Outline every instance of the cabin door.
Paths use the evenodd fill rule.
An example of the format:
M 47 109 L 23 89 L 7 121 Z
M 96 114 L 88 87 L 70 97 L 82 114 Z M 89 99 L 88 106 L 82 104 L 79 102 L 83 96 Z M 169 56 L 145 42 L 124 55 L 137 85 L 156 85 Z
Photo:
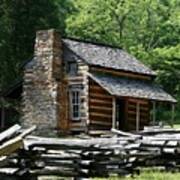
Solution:
M 125 124 L 126 126 L 125 111 L 125 100 L 121 99 L 116 99 L 116 119 L 117 125 L 116 127 L 120 130 L 124 130 L 126 129 Z

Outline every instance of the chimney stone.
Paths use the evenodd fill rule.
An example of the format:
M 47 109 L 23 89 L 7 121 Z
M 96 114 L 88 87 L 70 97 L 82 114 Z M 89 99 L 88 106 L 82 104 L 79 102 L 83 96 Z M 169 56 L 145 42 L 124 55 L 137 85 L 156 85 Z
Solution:
M 58 104 L 59 91 L 58 90 L 61 83 L 60 82 L 63 75 L 62 58 L 62 45 L 60 35 L 56 30 L 52 29 L 50 30 L 42 30 L 37 32 L 36 35 L 35 45 L 34 52 L 34 57 L 30 63 L 25 67 L 24 74 L 23 95 L 22 100 L 23 98 L 22 105 L 22 119 L 21 119 L 23 127 L 28 127 L 32 125 L 37 125 L 38 130 L 38 134 L 46 134 L 47 131 L 50 132 L 57 128 L 57 124 L 59 123 L 59 102 Z

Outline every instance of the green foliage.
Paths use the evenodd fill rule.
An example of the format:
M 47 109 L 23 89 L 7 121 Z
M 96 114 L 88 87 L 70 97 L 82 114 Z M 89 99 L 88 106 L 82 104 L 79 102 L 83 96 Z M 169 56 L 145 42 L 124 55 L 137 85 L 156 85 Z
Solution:
M 19 74 L 19 67 L 22 62 L 32 57 L 33 53 L 34 40 L 36 31 L 41 29 L 56 28 L 60 29 L 62 34 L 64 33 L 65 29 L 65 18 L 71 6 L 70 3 L 66 3 L 62 0 L 51 1 L 53 0 L 0 0 L 0 53 L 0 83 L 3 87 L 6 86 L 14 80 Z
M 66 33 L 72 36 L 115 45 L 121 47 L 129 52 L 148 65 L 156 71 L 158 75 L 156 81 L 164 87 L 164 89 L 174 96 L 180 101 L 180 35 L 180 1 L 178 0 L 126 0 L 78 0 L 73 3 L 76 9 L 66 20 L 67 24 Z M 180 109 L 180 102 L 177 106 L 177 116 Z M 180 116 L 176 117 L 180 119 Z
M 173 94 L 180 95 L 180 45 L 178 44 L 179 45 L 160 48 L 157 48 L 153 50 L 152 55 L 153 53 L 153 58 L 151 62 L 152 67 L 157 71 L 158 75 L 157 81 L 163 85 L 169 92 Z

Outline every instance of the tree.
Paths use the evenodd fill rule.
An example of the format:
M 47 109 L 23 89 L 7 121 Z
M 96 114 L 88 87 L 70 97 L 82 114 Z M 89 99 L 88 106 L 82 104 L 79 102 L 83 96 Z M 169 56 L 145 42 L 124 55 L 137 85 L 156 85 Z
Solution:
M 138 58 L 154 68 L 154 64 L 158 64 L 158 56 L 156 59 L 154 52 L 155 49 L 161 48 L 162 51 L 170 47 L 175 47 L 179 44 L 180 40 L 180 25 L 179 21 L 180 17 L 180 2 L 177 0 L 167 1 L 169 0 L 99 0 L 93 0 L 95 1 L 87 0 L 77 0 L 74 5 L 77 9 L 72 15 L 68 17 L 67 21 L 67 25 L 66 32 L 71 36 L 87 39 L 94 41 L 98 41 L 110 44 L 119 46 L 133 54 Z M 154 69 L 158 71 L 158 68 Z
M 180 99 L 180 73 L 180 61 L 179 57 L 180 47 L 179 45 L 180 41 L 180 0 L 174 0 L 123 0 L 77 0 L 74 5 L 77 9 L 67 20 L 67 27 L 66 29 L 67 33 L 74 37 L 82 38 L 114 45 L 121 47 L 126 50 L 151 67 L 157 72 L 158 76 L 156 81 L 164 86 L 165 89 L 179 99 Z M 180 108 L 180 103 L 177 107 L 177 112 Z
M 0 84 L 4 87 L 6 86 L 19 76 L 20 72 L 19 71 L 21 63 L 26 60 L 33 56 L 33 52 L 34 40 L 36 31 L 42 29 L 55 28 L 60 29 L 62 34 L 64 34 L 65 26 L 65 20 L 66 14 L 71 6 L 70 7 L 70 3 L 66 3 L 62 0 L 58 0 L 54 1 L 50 0 L 0 0 L 0 52 Z

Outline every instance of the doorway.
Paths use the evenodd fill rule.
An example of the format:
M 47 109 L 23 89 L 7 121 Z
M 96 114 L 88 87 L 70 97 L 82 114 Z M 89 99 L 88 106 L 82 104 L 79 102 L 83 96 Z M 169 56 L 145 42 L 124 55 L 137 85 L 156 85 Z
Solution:
M 117 129 L 122 130 L 126 130 L 126 120 L 125 116 L 126 118 L 125 113 L 125 100 L 123 99 L 116 99 L 116 125 Z

